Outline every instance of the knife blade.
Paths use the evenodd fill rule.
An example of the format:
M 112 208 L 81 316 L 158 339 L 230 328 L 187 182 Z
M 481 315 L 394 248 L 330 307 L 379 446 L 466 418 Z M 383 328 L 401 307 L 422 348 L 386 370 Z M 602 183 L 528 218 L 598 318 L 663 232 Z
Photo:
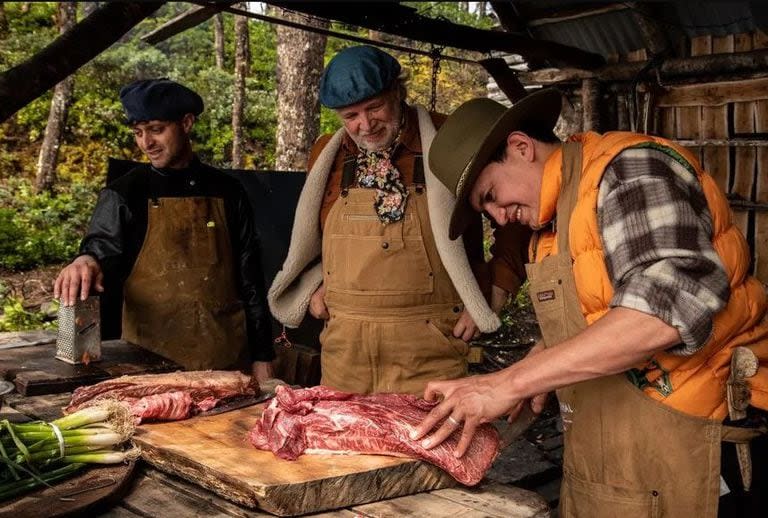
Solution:
M 215 407 L 209 410 L 197 414 L 198 417 L 211 416 L 255 405 L 274 397 L 274 391 L 262 392 L 259 396 L 252 396 L 234 399 L 226 402 L 220 406 Z
M 519 415 L 514 421 L 510 423 L 506 421 L 499 425 L 500 448 L 503 449 L 510 445 L 516 439 L 526 431 L 529 427 L 538 417 L 531 409 L 529 404 L 525 404 Z

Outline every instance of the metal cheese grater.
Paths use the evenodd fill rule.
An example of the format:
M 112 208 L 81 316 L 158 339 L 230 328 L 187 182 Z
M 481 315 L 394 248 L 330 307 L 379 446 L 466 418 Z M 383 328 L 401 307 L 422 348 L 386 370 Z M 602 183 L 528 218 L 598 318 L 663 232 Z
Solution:
M 100 309 L 99 297 L 91 296 L 84 301 L 78 300 L 74 306 L 60 306 L 58 313 L 58 330 L 56 358 L 71 364 L 87 364 L 92 361 L 98 361 L 101 356 Z

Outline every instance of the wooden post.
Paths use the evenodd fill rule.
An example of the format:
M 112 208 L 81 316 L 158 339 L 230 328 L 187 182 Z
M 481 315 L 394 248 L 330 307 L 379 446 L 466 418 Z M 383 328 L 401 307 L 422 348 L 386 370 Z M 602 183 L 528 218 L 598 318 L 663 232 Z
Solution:
M 598 81 L 594 79 L 584 79 L 582 83 L 581 93 L 582 99 L 583 127 L 583 131 L 600 131 L 600 109 L 599 105 L 600 93 L 600 89 Z
M 630 129 L 629 114 L 627 104 L 627 94 L 617 92 L 616 96 L 617 130 L 622 131 L 629 131 Z

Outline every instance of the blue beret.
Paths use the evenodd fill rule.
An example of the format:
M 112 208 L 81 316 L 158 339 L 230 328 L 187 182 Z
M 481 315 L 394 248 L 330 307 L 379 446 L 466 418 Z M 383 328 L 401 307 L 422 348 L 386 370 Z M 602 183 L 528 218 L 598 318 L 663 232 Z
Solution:
M 372 46 L 356 46 L 347 48 L 338 53 L 327 65 L 320 82 L 320 101 L 324 106 L 334 109 L 351 105 L 376 95 L 388 88 L 399 75 L 401 67 L 398 61 L 390 55 Z
M 182 85 L 166 78 L 159 79 L 137 80 L 123 87 L 119 94 L 125 113 L 128 125 L 139 121 L 160 120 L 178 120 L 188 113 L 199 115 L 204 109 L 203 100 L 197 93 Z

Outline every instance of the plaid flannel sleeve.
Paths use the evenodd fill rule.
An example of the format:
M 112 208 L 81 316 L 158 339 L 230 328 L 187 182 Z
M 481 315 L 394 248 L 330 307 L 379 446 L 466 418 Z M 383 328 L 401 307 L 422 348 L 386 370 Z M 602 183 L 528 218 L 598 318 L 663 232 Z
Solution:
M 679 330 L 682 342 L 667 351 L 679 355 L 691 355 L 703 346 L 711 334 L 713 316 L 724 307 L 730 294 L 728 279 L 719 257 L 712 246 L 712 219 L 700 184 L 690 164 L 670 148 L 652 145 L 627 149 L 621 153 L 609 164 L 600 183 L 598 197 L 598 219 L 608 273 L 615 290 L 610 307 L 626 307 L 656 316 Z

